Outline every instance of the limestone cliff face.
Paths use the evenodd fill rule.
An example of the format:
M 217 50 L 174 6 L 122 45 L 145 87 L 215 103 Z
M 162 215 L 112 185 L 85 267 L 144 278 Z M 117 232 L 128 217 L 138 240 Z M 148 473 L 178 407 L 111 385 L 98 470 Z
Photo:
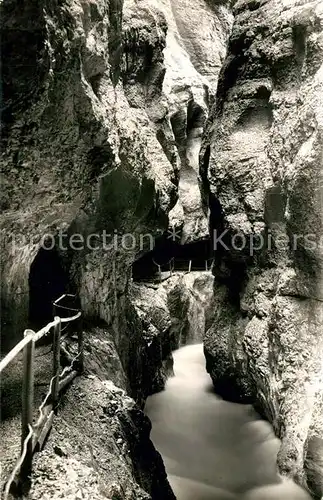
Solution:
M 3 345 L 8 349 L 19 341 L 30 320 L 31 279 L 41 280 L 57 261 L 65 274 L 67 291 L 78 292 L 84 316 L 94 322 L 103 321 L 111 344 L 116 348 L 121 365 L 119 380 L 124 378 L 127 391 L 141 405 L 151 386 L 146 372 L 159 369 L 161 360 L 154 366 L 135 311 L 128 298 L 127 289 L 133 260 L 139 247 L 137 235 L 166 230 L 168 222 L 167 214 L 176 200 L 176 187 L 173 181 L 174 168 L 164 153 L 145 110 L 133 108 L 127 99 L 121 78 L 123 58 L 122 1 L 23 2 L 9 0 L 1 3 L 1 15 L 4 103 L 1 162 L 4 175 L 2 183 L 2 293 Z M 57 463 L 54 452 L 49 465 L 50 474 L 58 474 L 61 480 L 53 496 L 48 485 L 49 497 L 57 498 L 61 487 L 63 496 L 76 498 L 79 493 L 79 482 L 74 484 L 69 475 L 74 466 L 85 480 L 88 498 L 96 497 L 143 498 L 158 497 L 150 481 L 157 474 L 160 478 L 159 490 L 162 498 L 172 498 L 161 460 L 149 440 L 149 427 L 139 407 L 132 401 L 133 410 L 124 409 L 125 428 L 117 415 L 125 396 L 118 396 L 119 404 L 109 406 L 109 391 L 98 381 L 98 392 L 107 400 L 103 404 L 113 416 L 101 425 L 107 434 L 113 418 L 126 444 L 123 458 L 108 464 L 96 462 L 96 455 L 101 447 L 108 453 L 109 444 L 100 442 L 100 435 L 91 434 L 95 423 L 91 421 L 86 438 L 76 430 L 69 459 Z M 86 419 L 93 413 L 95 401 L 83 404 L 72 396 L 66 403 L 66 414 L 70 416 L 74 406 L 78 404 L 80 417 Z M 90 236 L 91 243 L 72 248 L 68 243 L 69 237 L 76 234 L 84 240 Z M 124 233 L 131 233 L 137 241 L 127 251 L 120 242 Z M 111 371 L 100 362 L 100 370 L 93 370 L 103 379 L 109 378 Z M 96 487 L 89 478 L 93 474 L 99 478 L 104 472 L 107 478 Z M 92 442 L 92 454 L 81 454 L 84 441 Z M 145 457 L 138 457 L 138 447 L 141 442 L 150 450 Z M 44 237 L 48 248 L 54 243 L 53 251 L 40 249 Z M 114 489 L 110 482 L 115 470 L 117 484 Z M 62 434 L 69 440 L 68 420 Z M 120 453 L 117 444 L 109 453 L 113 456 Z M 40 267 L 35 266 L 36 258 L 46 259 Z M 42 496 L 37 487 L 32 497 Z M 135 429 L 137 434 L 131 443 L 130 435 Z M 92 337 L 92 353 L 97 345 Z M 42 292 L 40 288 L 37 299 L 42 300 Z M 102 234 L 107 234 L 104 248 Z M 34 308 L 41 314 L 41 304 Z M 56 442 L 53 434 L 50 445 Z M 89 486 L 87 476 L 94 489 Z
M 127 0 L 124 5 L 124 28 L 126 44 L 124 81 L 127 98 L 135 107 L 144 107 L 153 123 L 158 139 L 174 168 L 176 180 L 178 184 L 178 202 L 170 214 L 170 224 L 176 227 L 181 235 L 181 243 L 187 243 L 208 235 L 208 224 L 200 193 L 198 159 L 203 129 L 211 102 L 214 97 L 219 72 L 225 54 L 227 41 L 231 26 L 231 14 L 225 2 L 221 5 L 214 5 L 203 0 L 189 3 L 185 1 L 163 0 L 151 0 L 143 1 Z
M 63 408 L 59 412 L 47 446 L 43 451 L 35 456 L 31 488 L 28 498 L 35 500 L 40 499 L 50 500 L 62 498 L 73 500 L 77 498 L 100 500 L 108 499 L 123 500 L 148 500 L 152 498 L 158 500 L 176 500 L 168 484 L 162 460 L 149 438 L 151 423 L 128 395 L 109 380 L 101 380 L 95 375 L 89 374 L 75 382 L 66 395 Z
M 122 36 L 121 26 L 122 6 L 120 2 L 83 3 L 73 2 L 59 6 L 55 4 L 39 5 L 39 12 L 33 12 L 36 7 L 26 4 L 23 10 L 13 2 L 4 2 L 2 8 L 4 51 L 4 95 L 7 106 L 4 116 L 4 144 L 2 162 L 5 173 L 3 194 L 4 198 L 3 228 L 6 238 L 15 237 L 15 244 L 6 240 L 3 260 L 3 301 L 7 311 L 14 309 L 7 320 L 17 322 L 14 329 L 22 328 L 28 313 L 28 277 L 31 264 L 38 250 L 41 237 L 48 232 L 56 236 L 60 229 L 65 236 L 77 232 L 84 236 L 105 230 L 109 234 L 153 230 L 167 226 L 167 212 L 175 200 L 175 187 L 171 180 L 173 170 L 155 136 L 150 133 L 150 122 L 145 112 L 130 107 L 119 82 Z M 87 278 L 91 268 L 98 263 L 89 251 L 68 255 L 71 278 L 80 289 L 82 303 L 87 305 L 88 313 L 109 317 L 109 308 L 98 312 L 101 297 L 95 293 L 101 285 L 99 269 L 91 278 L 91 289 Z M 113 249 L 101 254 L 99 249 L 95 256 L 105 269 L 104 273 L 113 279 L 112 260 L 115 265 L 114 275 L 126 278 L 118 280 L 119 296 L 124 292 L 127 274 L 133 255 L 129 251 L 120 264 Z M 26 40 L 17 47 L 16 38 L 22 31 Z M 33 49 L 35 53 L 28 55 L 34 66 L 30 68 L 26 52 Z M 37 37 L 37 43 L 32 44 L 33 37 Z
M 213 96 L 230 26 L 230 14 L 225 5 L 214 6 L 201 0 L 185 11 L 185 3 L 158 1 L 66 2 L 62 5 L 44 2 L 25 4 L 23 9 L 13 0 L 2 2 L 3 64 L 4 97 L 2 165 L 4 174 L 2 185 L 2 305 L 6 339 L 10 347 L 19 339 L 28 319 L 30 304 L 30 271 L 43 239 L 48 233 L 47 245 L 54 244 L 67 276 L 70 289 L 78 292 L 86 316 L 103 320 L 112 325 L 119 343 L 118 332 L 126 330 L 127 305 L 127 289 L 131 265 L 140 247 L 139 234 L 150 233 L 155 236 L 167 228 L 169 212 L 182 192 L 186 213 L 181 210 L 180 227 L 187 227 L 185 240 L 206 235 L 207 226 L 198 185 L 197 166 L 201 131 L 207 112 L 209 95 Z M 75 233 L 90 239 L 91 248 L 75 251 L 66 242 Z M 198 42 L 196 17 L 204 19 L 206 32 Z M 130 250 L 125 251 L 121 238 L 126 233 L 131 233 Z M 192 158 L 188 182 L 184 180 L 188 157 Z M 101 238 L 104 231 L 108 235 L 103 248 Z M 202 62 L 202 54 L 208 54 Z
M 293 476 L 320 499 L 323 493 L 323 365 L 322 248 L 320 244 L 322 232 L 323 113 L 323 5 L 321 1 L 275 0 L 248 2 L 239 0 L 234 7 L 235 18 L 227 56 L 220 76 L 216 101 L 205 137 L 201 166 L 203 173 L 207 169 L 212 225 L 217 237 L 225 231 L 223 241 L 215 240 L 219 262 L 216 271 L 217 317 L 205 340 L 208 368 L 217 387 L 224 391 L 235 386 L 234 398 L 245 397 L 255 401 L 273 424 L 282 441 L 278 464 L 281 472 Z
M 1 166 L 3 172 L 1 196 L 2 217 L 1 294 L 3 346 L 8 350 L 20 339 L 33 313 L 42 313 L 38 300 L 44 305 L 64 290 L 78 294 L 85 319 L 107 333 L 98 338 L 89 331 L 86 355 L 96 377 L 111 378 L 111 366 L 105 365 L 106 359 L 117 359 L 116 370 L 121 370 L 115 380 L 141 405 L 152 388 L 152 381 L 162 373 L 162 353 L 157 354 L 145 336 L 140 318 L 130 299 L 129 288 L 132 263 L 139 253 L 149 250 L 147 242 L 142 246 L 140 236 L 149 233 L 153 238 L 167 229 L 169 212 L 181 197 L 180 229 L 186 225 L 184 241 L 205 235 L 207 227 L 197 180 L 197 160 L 201 132 L 224 53 L 231 19 L 228 8 L 200 0 L 185 13 L 186 2 L 111 0 L 24 1 L 3 0 L 1 7 L 3 101 Z M 142 476 L 134 478 L 133 490 L 125 498 L 133 498 L 140 487 L 152 496 L 152 490 L 145 482 L 150 475 L 147 464 L 140 466 L 130 459 L 126 466 Z M 202 17 L 207 27 L 215 28 L 198 41 L 196 17 Z M 46 283 L 48 271 L 56 284 L 45 298 L 40 285 Z M 157 467 L 161 472 L 161 492 L 168 492 L 168 485 L 156 460 Z M 181 173 L 183 166 L 189 170 L 191 176 L 187 184 Z M 72 397 L 67 403 L 70 409 L 77 399 Z M 109 346 L 106 356 L 99 349 Z M 43 321 L 46 314 L 32 320 Z M 134 426 L 140 427 L 141 416 Z M 77 238 L 71 246 L 71 237 Z M 85 415 L 89 406 L 84 404 Z
M 187 273 L 177 272 L 160 284 L 138 283 L 133 283 L 131 287 L 131 300 L 138 314 L 141 323 L 144 336 L 155 360 L 151 367 L 158 366 L 158 360 L 163 360 L 162 370 L 153 370 L 150 376 L 152 393 L 163 389 L 167 377 L 172 371 L 172 351 L 182 346 L 193 343 L 202 343 L 206 331 L 212 323 L 214 311 L 213 296 L 213 277 L 211 272 L 198 272 Z
M 163 87 L 168 99 L 170 107 L 170 118 L 179 157 L 180 170 L 178 192 L 179 198 L 176 205 L 170 214 L 170 224 L 181 231 L 181 243 L 188 243 L 208 235 L 207 213 L 201 194 L 199 170 L 199 155 L 203 132 L 209 109 L 215 95 L 220 69 L 225 56 L 228 37 L 232 22 L 232 17 L 226 2 L 218 5 L 203 1 L 189 2 L 163 0 L 163 6 L 169 26 L 165 56 L 166 73 Z

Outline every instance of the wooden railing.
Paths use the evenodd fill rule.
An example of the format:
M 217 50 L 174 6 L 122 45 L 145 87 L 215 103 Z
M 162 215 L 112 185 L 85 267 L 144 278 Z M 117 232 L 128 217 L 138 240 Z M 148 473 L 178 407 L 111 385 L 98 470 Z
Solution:
M 55 412 L 61 391 L 83 370 L 83 333 L 82 328 L 78 326 L 78 353 L 73 359 L 61 344 L 62 324 L 69 324 L 79 319 L 82 313 L 78 310 L 63 306 L 59 303 L 66 297 L 72 297 L 66 293 L 52 304 L 55 312 L 59 309 L 72 310 L 75 314 L 70 317 L 62 317 L 55 315 L 54 320 L 37 332 L 29 329 L 25 330 L 24 337 L 0 362 L 0 376 L 4 369 L 23 351 L 22 398 L 21 425 L 21 453 L 4 487 L 4 500 L 7 500 L 8 496 L 13 485 L 22 485 L 27 481 L 31 473 L 33 452 L 41 449 L 52 425 Z M 39 409 L 39 417 L 35 424 L 33 423 L 34 405 L 35 346 L 38 341 L 47 335 L 53 330 L 52 348 L 53 354 L 53 369 L 48 391 Z M 62 351 L 69 364 L 60 374 L 60 357 Z
M 214 259 L 212 258 L 201 261 L 199 259 L 198 263 L 192 259 L 179 259 L 174 257 L 166 263 L 160 264 L 153 259 L 152 258 L 152 262 L 155 266 L 155 273 L 150 276 L 145 276 L 141 278 L 134 279 L 137 283 L 138 281 L 149 282 L 153 282 L 157 281 L 161 282 L 167 279 L 172 276 L 175 271 L 180 271 L 185 273 L 189 273 L 193 271 L 211 271 L 213 266 Z

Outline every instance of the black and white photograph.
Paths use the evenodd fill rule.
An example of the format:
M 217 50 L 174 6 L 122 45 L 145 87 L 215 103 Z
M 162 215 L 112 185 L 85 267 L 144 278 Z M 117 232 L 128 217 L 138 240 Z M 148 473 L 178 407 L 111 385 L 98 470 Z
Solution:
M 323 0 L 0 0 L 0 166 L 0 269 L 1 273 L 0 414 L 0 499 L 9 500 L 323 500 Z

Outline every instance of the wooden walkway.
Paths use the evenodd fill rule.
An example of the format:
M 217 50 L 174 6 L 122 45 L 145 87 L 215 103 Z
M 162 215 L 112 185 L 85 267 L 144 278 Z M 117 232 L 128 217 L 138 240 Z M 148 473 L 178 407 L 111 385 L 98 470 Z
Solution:
M 172 276 L 174 272 L 181 272 L 188 273 L 196 271 L 207 272 L 211 271 L 213 267 L 214 259 L 212 258 L 204 260 L 204 262 L 199 261 L 195 261 L 192 259 L 183 259 L 172 258 L 168 262 L 164 264 L 160 264 L 153 259 L 151 260 L 155 267 L 155 271 L 152 275 L 133 278 L 135 282 L 139 282 L 160 283 L 164 281 Z
M 32 458 L 34 453 L 42 448 L 46 438 L 52 426 L 55 413 L 61 393 L 72 380 L 83 371 L 83 334 L 81 322 L 81 311 L 63 305 L 65 299 L 73 296 L 69 294 L 64 294 L 53 303 L 54 320 L 37 332 L 29 329 L 25 330 L 24 337 L 0 362 L 0 374 L 23 352 L 23 358 L 21 417 L 21 447 L 20 454 L 12 471 L 4 486 L 3 499 L 7 500 L 10 492 L 19 492 L 29 480 L 32 468 Z M 49 384 L 48 392 L 38 409 L 39 415 L 38 420 L 34 423 L 33 419 L 34 411 L 34 383 L 35 361 L 35 346 L 38 341 L 51 334 L 52 346 L 52 377 Z M 68 336 L 61 334 L 71 322 L 76 322 L 78 337 L 78 353 L 73 359 L 62 345 L 62 340 Z M 61 372 L 60 359 L 62 353 L 69 364 Z M 67 311 L 73 312 L 73 316 L 63 317 L 59 316 L 58 312 L 66 315 Z

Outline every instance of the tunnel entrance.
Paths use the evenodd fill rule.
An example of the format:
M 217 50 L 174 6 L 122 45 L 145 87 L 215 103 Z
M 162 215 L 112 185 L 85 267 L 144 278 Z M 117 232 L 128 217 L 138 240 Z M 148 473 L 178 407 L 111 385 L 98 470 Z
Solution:
M 173 241 L 168 235 L 156 240 L 155 248 L 141 257 L 133 263 L 132 274 L 134 281 L 157 280 L 159 271 L 168 273 L 171 271 L 181 271 L 185 272 L 192 271 L 201 271 L 210 270 L 213 257 L 211 239 L 205 239 L 183 245 Z
M 29 276 L 29 321 L 33 329 L 38 329 L 44 326 L 53 319 L 53 308 L 52 303 L 61 295 L 67 291 L 68 281 L 68 276 L 62 265 L 62 261 L 56 249 L 49 250 L 41 248 L 35 258 L 31 266 Z

